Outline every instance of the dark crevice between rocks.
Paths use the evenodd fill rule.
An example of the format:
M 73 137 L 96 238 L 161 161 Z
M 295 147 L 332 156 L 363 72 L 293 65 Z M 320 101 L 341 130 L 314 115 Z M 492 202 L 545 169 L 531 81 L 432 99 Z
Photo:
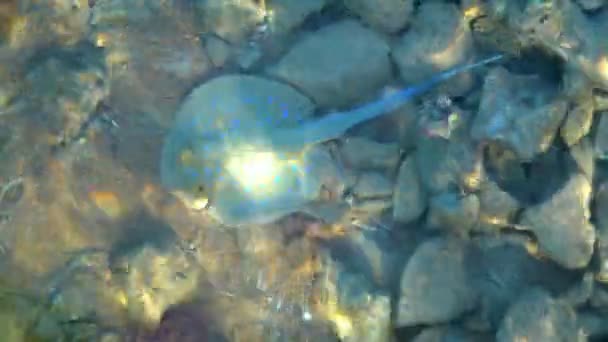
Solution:
M 318 30 L 325 26 L 327 26 L 345 18 L 352 17 L 352 15 L 343 5 L 340 1 L 335 1 L 324 7 L 321 11 L 314 13 L 308 16 L 300 26 L 300 31 L 309 32 L 313 32 Z
M 504 62 L 503 65 L 509 72 L 516 74 L 522 74 L 529 75 L 533 74 L 538 75 L 545 81 L 558 85 L 562 85 L 562 76 L 564 73 L 566 64 L 565 61 L 558 56 L 540 48 L 527 48 L 520 51 L 519 55 L 513 56 Z
M 487 175 L 493 181 L 504 191 L 520 202 L 524 206 L 530 206 L 542 203 L 562 188 L 569 178 L 573 171 L 577 169 L 576 163 L 571 156 L 565 149 L 559 147 L 559 142 L 557 142 L 546 152 L 539 155 L 530 161 L 524 162 L 514 159 L 506 162 L 502 167 L 496 164 L 501 157 L 499 154 L 494 161 L 489 155 L 489 145 L 484 150 L 484 167 Z M 504 172 L 505 167 L 513 171 L 519 170 L 523 177 L 516 177 L 511 171 Z M 505 146 L 500 146 L 499 149 L 503 149 L 505 154 L 509 152 L 509 148 Z M 498 143 L 490 143 L 495 145 Z

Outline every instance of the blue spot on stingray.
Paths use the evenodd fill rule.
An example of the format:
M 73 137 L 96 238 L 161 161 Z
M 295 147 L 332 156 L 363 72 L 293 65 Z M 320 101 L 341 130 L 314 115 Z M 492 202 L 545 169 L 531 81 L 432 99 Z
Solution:
M 244 104 L 250 104 L 254 103 L 254 99 L 253 98 L 248 96 L 244 96 L 242 99 Z
M 240 126 L 240 120 L 236 118 L 232 120 L 229 126 L 232 128 L 238 128 L 239 124 Z
M 273 104 L 274 102 L 274 98 L 271 96 L 269 96 L 268 99 L 268 104 Z
M 289 116 L 289 112 L 285 107 L 282 111 L 282 117 L 284 118 L 288 118 Z
M 199 174 L 197 170 L 191 167 L 186 167 L 184 170 L 186 177 L 191 180 L 197 179 L 199 176 Z

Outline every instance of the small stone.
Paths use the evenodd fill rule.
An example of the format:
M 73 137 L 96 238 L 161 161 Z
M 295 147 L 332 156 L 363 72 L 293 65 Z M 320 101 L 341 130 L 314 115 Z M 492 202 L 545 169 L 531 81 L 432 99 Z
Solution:
M 423 213 L 427 206 L 427 195 L 421 184 L 414 155 L 410 155 L 404 160 L 399 169 L 393 199 L 393 217 L 395 221 L 405 223 L 413 221 L 419 218 Z
M 255 45 L 248 45 L 240 49 L 236 60 L 238 64 L 242 69 L 246 70 L 250 69 L 257 64 L 260 59 L 262 58 L 263 54 L 259 46 L 254 44 Z
M 461 195 L 453 192 L 449 192 L 437 195 L 431 198 L 429 206 L 429 212 L 427 220 L 427 226 L 436 229 L 444 229 L 450 232 L 460 235 L 466 235 L 478 222 L 480 204 L 478 197 L 474 194 Z
M 577 324 L 575 311 L 568 305 L 554 299 L 544 290 L 536 288 L 523 294 L 508 310 L 496 335 L 497 342 L 536 341 L 580 341 L 583 337 L 583 333 L 579 328 Z
M 269 74 L 293 84 L 312 97 L 319 106 L 333 108 L 338 108 L 350 106 L 357 101 L 382 87 L 391 78 L 391 70 L 388 44 L 376 33 L 364 27 L 354 20 L 347 19 L 322 28 L 299 41 L 277 64 L 267 69 Z
M 606 5 L 606 1 L 604 0 L 577 0 L 577 2 L 582 9 L 586 11 L 593 11 L 597 10 Z
M 477 150 L 472 146 L 468 140 L 460 140 L 456 139 L 450 140 L 422 137 L 418 141 L 415 157 L 418 173 L 420 177 L 421 183 L 430 194 L 437 194 L 458 189 L 467 189 L 471 186 L 480 186 L 475 178 L 480 176 L 479 171 L 479 163 Z
M 597 159 L 603 160 L 608 159 L 608 112 L 601 112 L 597 114 L 600 115 L 599 123 L 597 125 L 594 142 L 594 154 Z
M 437 73 L 467 62 L 471 58 L 472 44 L 472 38 L 465 20 L 456 4 L 439 1 L 424 1 L 418 9 L 416 16 L 411 25 L 410 29 L 405 32 L 399 42 L 392 51 L 392 56 L 399 69 L 400 75 L 406 84 L 415 84 L 426 80 Z M 439 87 L 449 95 L 464 95 L 473 87 L 471 73 L 464 73 L 453 78 Z
M 23 101 L 30 115 L 34 115 L 32 122 L 40 124 L 52 135 L 70 142 L 80 133 L 81 128 L 94 112 L 100 102 L 109 95 L 109 86 L 108 75 L 102 51 L 89 43 L 85 42 L 72 47 L 47 50 L 39 56 L 34 57 L 25 79 L 25 86 L 28 90 L 16 101 Z
M 271 25 L 271 29 L 278 34 L 284 34 L 290 32 L 302 24 L 308 16 L 323 9 L 328 1 L 326 0 L 309 0 L 305 1 L 297 0 L 273 0 L 272 3 L 266 3 L 270 6 L 268 10 L 272 11 Z
M 398 31 L 404 27 L 410 22 L 414 9 L 414 1 L 410 0 L 390 0 L 386 1 L 366 0 L 347 0 L 343 2 L 346 7 L 359 16 L 367 23 L 373 27 L 388 33 L 393 33 Z
M 594 108 L 591 94 L 577 99 L 575 103 L 569 109 L 565 120 L 560 129 L 560 134 L 565 143 L 569 146 L 576 144 L 581 138 L 589 133 L 592 124 Z
M 165 311 L 189 297 L 195 291 L 198 284 L 200 272 L 200 266 L 188 252 L 181 249 L 174 239 L 161 240 L 166 237 L 157 235 L 158 242 L 146 241 L 125 251 L 113 261 L 114 267 L 128 270 L 122 280 L 124 292 L 127 299 L 127 313 L 129 318 L 153 330 L 160 322 Z
M 228 60 L 232 54 L 232 50 L 230 44 L 223 40 L 218 37 L 210 35 L 204 39 L 205 49 L 212 63 L 216 67 L 220 67 L 224 65 Z
M 480 225 L 487 225 L 487 229 L 494 230 L 508 224 L 514 218 L 519 206 L 518 201 L 509 194 L 501 189 L 496 183 L 490 180 L 484 183 L 479 193 L 480 211 Z
M 590 211 L 589 207 L 591 191 L 591 185 L 589 181 L 583 174 L 578 173 L 571 176 L 564 186 L 551 196 L 547 201 L 528 208 L 523 214 L 521 225 L 535 234 L 542 252 L 546 253 L 549 257 L 566 268 L 575 269 L 585 267 L 589 262 L 593 253 L 593 248 L 596 238 L 595 228 L 589 221 Z
M 513 150 L 521 160 L 530 160 L 540 153 L 546 152 L 549 148 L 566 113 L 567 107 L 566 101 L 561 99 L 555 87 L 542 80 L 538 76 L 518 75 L 512 75 L 505 68 L 497 67 L 490 72 L 486 77 L 483 89 L 483 94 L 478 113 L 471 129 L 471 137 L 477 141 L 499 141 Z
M 156 8 L 154 3 L 140 0 L 98 0 L 91 11 L 91 23 L 95 25 L 101 25 L 124 24 L 135 21 L 146 20 L 153 16 L 155 13 Z
M 593 214 L 595 219 L 597 231 L 597 241 L 598 239 L 597 248 L 598 263 L 597 278 L 599 282 L 608 283 L 608 183 L 605 182 L 598 185 L 594 195 L 594 201 Z
M 432 327 L 425 328 L 411 341 L 416 342 L 428 342 L 451 341 L 459 341 L 480 342 L 489 341 L 493 338 L 487 334 L 486 334 L 469 331 L 457 326 L 451 325 L 446 326 Z
M 361 137 L 348 137 L 341 146 L 341 150 L 344 161 L 349 167 L 357 169 L 373 169 L 394 170 L 399 163 L 400 150 L 398 145 L 394 143 L 380 143 Z
M 238 45 L 243 44 L 253 32 L 255 28 L 258 24 L 263 22 L 265 13 L 258 3 L 253 0 L 198 0 L 194 2 L 195 9 L 199 14 L 202 32 L 213 32 L 222 38 L 233 44 Z
M 590 180 L 592 180 L 594 175 L 595 167 L 593 144 L 589 137 L 583 137 L 578 143 L 570 147 L 569 153 L 576 163 L 578 170 L 586 176 Z
M 359 213 L 372 213 L 377 214 L 391 207 L 391 200 L 393 192 L 393 183 L 385 176 L 378 172 L 366 172 L 359 175 L 355 184 L 351 191 L 352 193 L 352 197 L 349 201 L 352 209 Z
M 406 266 L 401 279 L 399 302 L 397 308 L 395 325 L 399 327 L 412 326 L 423 324 L 434 324 L 452 321 L 476 306 L 477 296 L 475 291 L 470 285 L 467 277 L 466 262 L 467 244 L 461 240 L 437 238 L 422 243 L 411 257 Z

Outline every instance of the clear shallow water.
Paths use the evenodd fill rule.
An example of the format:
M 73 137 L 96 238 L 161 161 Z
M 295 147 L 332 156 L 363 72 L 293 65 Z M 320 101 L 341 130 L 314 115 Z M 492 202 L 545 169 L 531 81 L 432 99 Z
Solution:
M 595 50 L 563 48 L 573 40 L 554 42 L 546 37 L 558 26 L 565 32 L 600 29 L 604 8 L 585 13 L 575 4 L 541 8 L 532 2 L 523 6 L 504 5 L 513 23 L 540 24 L 542 29 L 521 30 L 493 18 L 501 13 L 498 1 L 484 8 L 468 2 L 352 1 L 94 1 L 7 1 L 0 6 L 0 327 L 9 341 L 384 341 L 443 336 L 472 340 L 513 340 L 516 335 L 532 340 L 571 339 L 582 331 L 602 339 L 604 277 L 602 240 L 605 171 L 603 135 L 602 102 L 602 45 Z M 505 60 L 450 78 L 385 116 L 353 127 L 344 136 L 322 145 L 323 158 L 315 159 L 310 205 L 299 214 L 283 215 L 262 224 L 221 225 L 204 206 L 231 199 L 229 190 L 214 186 L 215 196 L 195 209 L 209 189 L 188 198 L 174 194 L 161 180 L 161 151 L 179 112 L 188 110 L 217 132 L 229 131 L 232 116 L 254 120 L 272 115 L 245 100 L 255 93 L 273 96 L 274 104 L 290 106 L 295 121 L 318 122 L 336 112 L 346 113 L 432 78 L 437 73 L 501 52 Z M 235 75 L 238 87 L 216 88 L 211 100 L 184 105 L 197 88 L 225 75 Z M 253 182 L 264 180 L 252 163 L 233 168 Z M 205 113 L 219 103 L 239 102 L 234 113 Z M 244 76 L 274 81 L 270 90 L 263 82 L 245 85 Z M 532 305 L 550 314 L 538 318 L 525 305 Z M 555 8 L 568 14 L 560 26 L 556 24 Z M 175 163 L 188 163 L 188 154 L 180 153 Z M 510 317 L 525 317 L 513 326 L 505 323 Z M 301 154 L 282 156 L 297 164 Z M 552 332 L 541 329 L 549 323 L 560 328 Z M 543 11 L 549 12 L 543 21 L 532 20 Z M 203 171 L 206 163 L 191 164 Z

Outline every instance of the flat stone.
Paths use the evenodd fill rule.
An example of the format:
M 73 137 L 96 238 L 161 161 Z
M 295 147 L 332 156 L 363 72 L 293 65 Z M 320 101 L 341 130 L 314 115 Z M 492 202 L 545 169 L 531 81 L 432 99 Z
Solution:
M 406 266 L 401 279 L 400 296 L 397 308 L 395 325 L 399 327 L 448 322 L 457 318 L 462 314 L 470 310 L 476 305 L 477 295 L 469 283 L 466 271 L 466 260 L 467 245 L 462 240 L 437 238 L 422 243 L 411 257 Z
M 347 19 L 325 27 L 304 38 L 299 42 L 276 64 L 266 69 L 269 74 L 284 80 L 294 85 L 313 98 L 319 106 L 333 108 L 347 107 L 381 88 L 391 78 L 391 70 L 388 45 L 378 34 L 364 27 L 356 21 Z
M 419 8 L 415 18 L 412 22 L 410 29 L 405 32 L 392 52 L 393 59 L 399 69 L 401 78 L 407 85 L 422 82 L 437 73 L 467 62 L 471 59 L 472 41 L 470 31 L 457 5 L 438 1 L 424 1 Z M 442 84 L 439 88 L 450 95 L 462 95 L 468 92 L 473 86 L 471 73 L 463 73 Z
M 477 141 L 496 141 L 504 144 L 514 151 L 519 159 L 530 160 L 538 154 L 547 151 L 551 145 L 567 110 L 567 101 L 562 99 L 556 88 L 534 75 L 512 75 L 505 68 L 497 67 L 487 74 L 483 88 L 483 93 L 478 113 L 471 129 L 471 137 Z
M 603 160 L 608 159 L 608 112 L 601 112 L 597 114 L 600 115 L 599 123 L 597 125 L 594 142 L 594 154 L 597 159 Z
M 426 192 L 422 186 L 419 178 L 414 155 L 410 155 L 404 160 L 399 169 L 393 197 L 393 217 L 395 221 L 407 223 L 418 219 L 423 213 L 427 206 L 427 196 Z
M 595 227 L 589 222 L 590 212 L 589 208 L 591 191 L 591 185 L 589 181 L 583 174 L 578 173 L 571 176 L 567 183 L 546 201 L 538 205 L 530 207 L 523 213 L 521 225 L 533 232 L 538 240 L 541 252 L 546 253 L 548 257 L 567 268 L 574 269 L 585 267 L 589 262 L 593 253 L 593 248 L 596 238 Z
M 429 213 L 427 219 L 427 226 L 436 229 L 444 229 L 450 232 L 460 235 L 464 235 L 474 227 L 478 221 L 480 204 L 479 199 L 476 194 L 470 194 L 463 196 L 459 194 L 451 192 L 447 192 L 435 196 L 431 198 L 429 206 Z
M 274 32 L 281 34 L 288 33 L 302 24 L 308 16 L 323 9 L 329 0 L 309 0 L 305 1 L 297 0 L 275 0 L 271 3 L 267 2 L 272 13 L 271 28 Z
M 357 15 L 361 17 L 364 22 L 375 28 L 388 33 L 394 33 L 405 27 L 411 19 L 414 9 L 414 1 L 410 0 L 384 0 L 380 1 L 374 0 L 350 0 L 344 2 L 345 6 Z
M 560 135 L 565 143 L 569 146 L 576 144 L 581 138 L 589 133 L 592 125 L 594 108 L 593 105 L 593 100 L 590 93 L 587 96 L 576 99 L 576 102 L 568 110 L 566 118 L 560 129 Z
M 499 342 L 512 342 L 525 340 L 530 341 L 552 341 L 556 340 L 571 341 L 581 341 L 583 337 L 583 331 L 579 329 L 576 319 L 576 314 L 573 308 L 559 301 L 552 298 L 545 290 L 539 289 L 532 289 L 521 296 L 512 306 L 505 315 L 501 326 L 497 332 L 496 339 Z
M 341 147 L 341 150 L 344 161 L 350 167 L 358 169 L 380 169 L 391 170 L 395 169 L 399 161 L 400 148 L 398 144 L 394 143 L 379 143 L 369 139 L 361 137 L 350 137 L 345 139 Z

